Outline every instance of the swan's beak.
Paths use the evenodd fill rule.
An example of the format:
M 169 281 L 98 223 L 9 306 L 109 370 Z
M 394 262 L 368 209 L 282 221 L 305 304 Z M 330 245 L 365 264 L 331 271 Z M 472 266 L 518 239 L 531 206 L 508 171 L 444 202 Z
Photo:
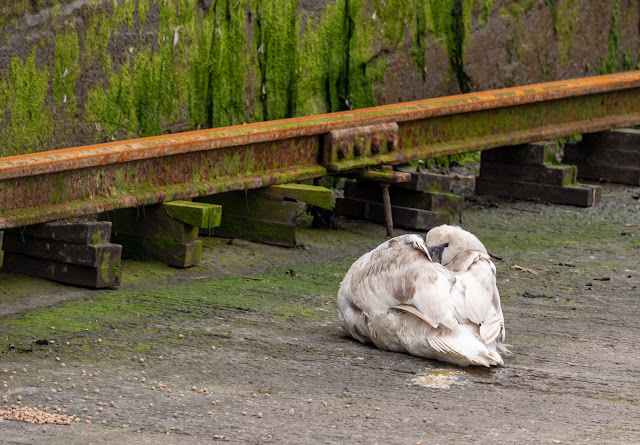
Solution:
M 442 257 L 444 249 L 449 246 L 449 242 L 439 246 L 429 247 L 428 248 L 429 253 L 433 262 L 442 263 Z

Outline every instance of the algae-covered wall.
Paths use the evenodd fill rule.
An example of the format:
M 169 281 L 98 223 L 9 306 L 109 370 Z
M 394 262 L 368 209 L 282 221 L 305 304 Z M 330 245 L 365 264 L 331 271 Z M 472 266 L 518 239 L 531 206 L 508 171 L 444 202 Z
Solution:
M 0 156 L 5 156 L 144 136 L 350 109 L 501 87 L 635 69 L 639 61 L 639 0 L 145 0 L 17 0 L 0 5 Z

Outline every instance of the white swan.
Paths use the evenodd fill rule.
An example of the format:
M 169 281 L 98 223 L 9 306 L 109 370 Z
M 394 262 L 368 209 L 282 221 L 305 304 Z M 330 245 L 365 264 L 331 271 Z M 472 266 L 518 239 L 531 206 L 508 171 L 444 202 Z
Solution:
M 453 363 L 461 366 L 474 365 L 492 366 L 504 364 L 499 352 L 504 352 L 504 323 L 495 278 L 495 268 L 480 241 L 468 232 L 449 226 L 440 226 L 431 237 L 427 236 L 428 244 L 418 235 L 404 235 L 389 240 L 358 259 L 351 267 L 342 282 L 338 294 L 339 319 L 344 330 L 352 337 L 362 342 L 371 342 L 380 348 Z M 447 259 L 446 267 L 432 260 L 429 249 L 440 258 Z M 475 250 L 460 250 L 469 247 Z

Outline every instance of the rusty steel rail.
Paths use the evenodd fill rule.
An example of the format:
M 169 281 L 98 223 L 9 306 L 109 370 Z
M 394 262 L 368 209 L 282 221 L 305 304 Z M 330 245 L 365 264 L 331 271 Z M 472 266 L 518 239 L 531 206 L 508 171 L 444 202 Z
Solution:
M 0 158 L 0 229 L 93 214 L 120 208 L 134 207 L 237 190 L 256 188 L 385 164 L 396 164 L 422 159 L 537 141 L 640 124 L 640 71 L 555 82 L 439 98 L 337 113 L 258 123 Z

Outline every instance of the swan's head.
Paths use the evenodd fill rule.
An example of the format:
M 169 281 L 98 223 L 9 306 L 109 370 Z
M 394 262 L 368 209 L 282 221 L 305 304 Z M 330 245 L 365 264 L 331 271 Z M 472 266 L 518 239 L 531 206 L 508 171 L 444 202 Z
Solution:
M 456 226 L 445 225 L 441 225 L 430 230 L 426 236 L 426 244 L 433 261 L 445 265 L 449 263 L 455 256 L 464 251 L 471 250 L 476 250 L 487 253 L 486 249 L 476 236 Z

